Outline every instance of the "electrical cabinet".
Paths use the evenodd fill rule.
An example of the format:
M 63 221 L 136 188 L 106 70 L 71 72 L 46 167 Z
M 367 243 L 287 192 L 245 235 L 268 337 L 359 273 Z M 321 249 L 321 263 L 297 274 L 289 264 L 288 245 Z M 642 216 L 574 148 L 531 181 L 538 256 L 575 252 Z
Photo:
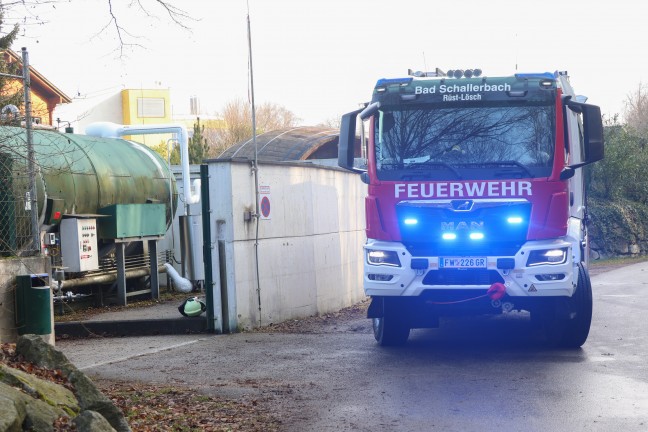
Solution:
M 68 272 L 80 272 L 96 270 L 99 268 L 98 261 L 98 245 L 97 226 L 96 219 L 92 218 L 66 218 L 61 221 L 60 230 L 60 234 L 61 250 L 63 265 Z
M 120 204 L 104 207 L 99 210 L 99 214 L 104 216 L 99 219 L 99 236 L 103 239 L 107 239 L 112 240 L 117 239 L 138 238 L 156 236 L 164 236 L 167 230 L 166 219 L 166 208 L 165 204 L 148 203 L 146 204 Z

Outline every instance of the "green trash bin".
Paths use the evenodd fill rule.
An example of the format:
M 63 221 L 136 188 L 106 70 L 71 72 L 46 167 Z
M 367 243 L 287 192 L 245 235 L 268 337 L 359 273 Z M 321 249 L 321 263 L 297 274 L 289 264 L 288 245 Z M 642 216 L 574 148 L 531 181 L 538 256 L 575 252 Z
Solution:
M 18 335 L 31 334 L 43 335 L 52 333 L 52 326 L 51 291 L 47 282 L 49 278 L 48 274 L 33 274 L 29 275 L 22 275 L 16 276 L 15 305 L 15 318 Z

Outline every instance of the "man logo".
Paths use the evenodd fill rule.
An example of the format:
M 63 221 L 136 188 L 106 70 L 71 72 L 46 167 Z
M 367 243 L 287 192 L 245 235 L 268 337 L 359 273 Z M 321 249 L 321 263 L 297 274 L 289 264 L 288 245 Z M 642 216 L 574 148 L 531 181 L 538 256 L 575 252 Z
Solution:
M 441 231 L 450 231 L 469 230 L 473 231 L 476 230 L 480 230 L 480 231 L 484 229 L 484 221 L 460 221 L 455 224 L 455 222 L 441 222 Z
M 458 211 L 471 211 L 473 207 L 474 202 L 471 200 L 454 200 L 451 202 L 452 208 L 453 210 Z

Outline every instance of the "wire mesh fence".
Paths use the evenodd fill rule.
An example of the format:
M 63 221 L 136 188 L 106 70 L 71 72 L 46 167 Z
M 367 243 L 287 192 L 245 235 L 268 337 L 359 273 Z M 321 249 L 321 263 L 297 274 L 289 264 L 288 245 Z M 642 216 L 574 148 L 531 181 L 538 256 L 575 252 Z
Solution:
M 38 244 L 33 241 L 34 237 L 32 231 L 32 216 L 31 202 L 29 198 L 29 179 L 26 158 L 12 152 L 3 152 L 0 143 L 0 256 L 22 256 L 31 255 L 38 252 Z

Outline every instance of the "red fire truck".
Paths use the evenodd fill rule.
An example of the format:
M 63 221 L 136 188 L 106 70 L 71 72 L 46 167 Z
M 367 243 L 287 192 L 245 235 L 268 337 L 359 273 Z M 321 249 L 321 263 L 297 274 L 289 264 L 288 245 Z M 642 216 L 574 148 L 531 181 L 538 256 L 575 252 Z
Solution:
M 588 240 L 584 166 L 604 158 L 601 108 L 585 103 L 586 97 L 575 95 L 566 72 L 544 73 L 517 73 L 511 76 L 487 77 L 479 69 L 429 72 L 409 72 L 408 77 L 378 80 L 370 103 L 342 117 L 339 146 L 339 166 L 359 173 L 369 190 L 365 201 L 367 242 L 364 246 L 364 290 L 372 299 L 367 316 L 373 320 L 374 336 L 380 345 L 404 345 L 412 328 L 437 327 L 442 316 L 506 313 L 512 311 L 529 311 L 532 321 L 542 325 L 549 340 L 562 347 L 580 347 L 588 337 L 592 314 L 592 293 L 588 270 Z

